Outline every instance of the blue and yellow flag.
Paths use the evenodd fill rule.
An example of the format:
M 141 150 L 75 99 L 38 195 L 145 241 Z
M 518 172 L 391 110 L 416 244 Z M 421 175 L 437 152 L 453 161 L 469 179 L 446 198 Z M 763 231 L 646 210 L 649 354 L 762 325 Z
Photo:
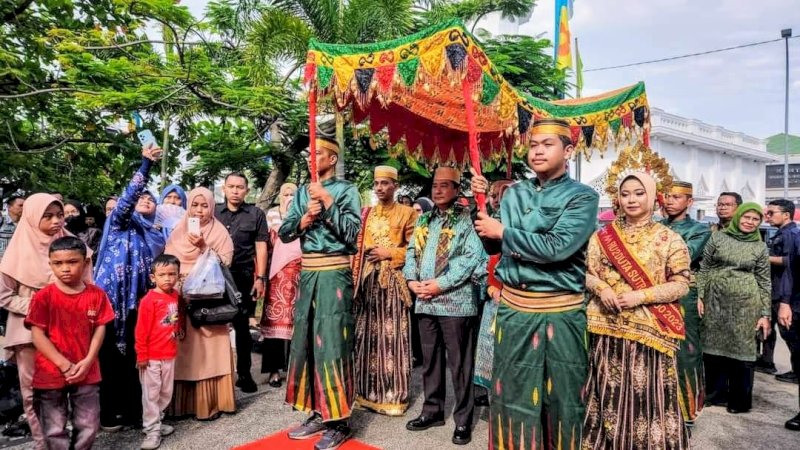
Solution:
M 572 59 L 570 42 L 571 40 L 569 26 L 569 20 L 572 16 L 573 6 L 573 0 L 555 0 L 555 25 L 554 44 L 556 68 L 561 69 L 572 68 Z

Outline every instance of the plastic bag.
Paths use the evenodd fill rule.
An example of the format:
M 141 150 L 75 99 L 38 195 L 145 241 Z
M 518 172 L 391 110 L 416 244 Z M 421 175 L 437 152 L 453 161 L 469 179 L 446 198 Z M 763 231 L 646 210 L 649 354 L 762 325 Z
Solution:
M 183 286 L 183 296 L 189 298 L 222 298 L 225 292 L 225 279 L 222 273 L 219 260 L 215 252 L 211 250 L 208 250 L 200 256 L 185 280 Z

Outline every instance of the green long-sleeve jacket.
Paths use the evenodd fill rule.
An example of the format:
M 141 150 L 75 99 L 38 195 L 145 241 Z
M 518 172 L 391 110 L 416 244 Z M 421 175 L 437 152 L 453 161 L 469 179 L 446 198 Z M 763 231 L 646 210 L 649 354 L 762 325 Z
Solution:
M 689 250 L 691 258 L 691 267 L 693 272 L 699 270 L 700 261 L 703 255 L 703 250 L 711 235 L 710 227 L 706 224 L 701 223 L 687 216 L 682 220 L 672 221 L 669 219 L 664 219 L 661 223 L 677 233 L 683 238 Z
M 759 318 L 763 316 L 769 317 L 771 309 L 771 286 L 769 257 L 766 245 L 761 241 L 740 241 L 723 232 L 714 232 L 706 244 L 697 279 L 698 297 L 703 300 L 705 313 L 703 320 L 703 351 L 710 354 L 732 358 L 744 361 L 754 361 L 756 357 L 756 325 Z
M 305 213 L 310 199 L 307 186 L 303 186 L 297 191 L 289 209 L 288 213 L 278 232 L 280 238 L 283 242 L 288 243 L 300 237 L 303 254 L 315 253 L 336 254 L 355 254 L 357 250 L 356 240 L 361 227 L 360 208 L 360 198 L 356 187 L 348 181 L 333 179 L 322 182 L 323 187 L 330 193 L 334 200 L 330 208 L 324 209 L 311 226 L 300 232 L 299 225 L 302 217 Z
M 508 188 L 501 202 L 501 221 L 505 227 L 501 241 L 488 241 L 484 243 L 491 253 L 503 252 L 495 274 L 505 284 L 518 289 L 534 292 L 564 292 L 582 293 L 585 289 L 585 274 L 586 270 L 585 251 L 588 240 L 595 230 L 598 209 L 599 195 L 591 188 L 572 179 L 566 174 L 541 186 L 536 178 L 523 181 Z

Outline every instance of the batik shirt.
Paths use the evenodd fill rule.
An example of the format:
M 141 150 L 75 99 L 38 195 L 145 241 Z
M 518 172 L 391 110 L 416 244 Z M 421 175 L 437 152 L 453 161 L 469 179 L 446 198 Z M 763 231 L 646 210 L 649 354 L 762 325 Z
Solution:
M 442 293 L 429 300 L 417 299 L 415 310 L 417 314 L 460 317 L 475 316 L 478 312 L 477 306 L 481 288 L 472 284 L 484 274 L 488 259 L 480 240 L 473 227 L 469 211 L 455 205 L 443 212 L 438 207 L 424 214 L 418 219 L 412 240 L 408 247 L 403 274 L 408 281 L 417 281 L 436 280 Z

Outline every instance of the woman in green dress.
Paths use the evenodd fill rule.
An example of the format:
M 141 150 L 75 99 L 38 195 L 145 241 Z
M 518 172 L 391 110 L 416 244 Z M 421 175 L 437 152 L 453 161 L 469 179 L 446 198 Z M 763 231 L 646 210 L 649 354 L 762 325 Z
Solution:
M 756 203 L 743 203 L 736 211 L 729 226 L 713 234 L 705 247 L 698 277 L 698 311 L 703 317 L 703 341 L 706 384 L 706 405 L 727 405 L 727 411 L 734 414 L 747 412 L 751 409 L 754 368 L 757 352 L 755 334 L 765 339 L 770 331 L 770 312 L 771 292 L 770 269 L 768 251 L 759 234 L 759 227 L 763 219 L 762 207 Z

